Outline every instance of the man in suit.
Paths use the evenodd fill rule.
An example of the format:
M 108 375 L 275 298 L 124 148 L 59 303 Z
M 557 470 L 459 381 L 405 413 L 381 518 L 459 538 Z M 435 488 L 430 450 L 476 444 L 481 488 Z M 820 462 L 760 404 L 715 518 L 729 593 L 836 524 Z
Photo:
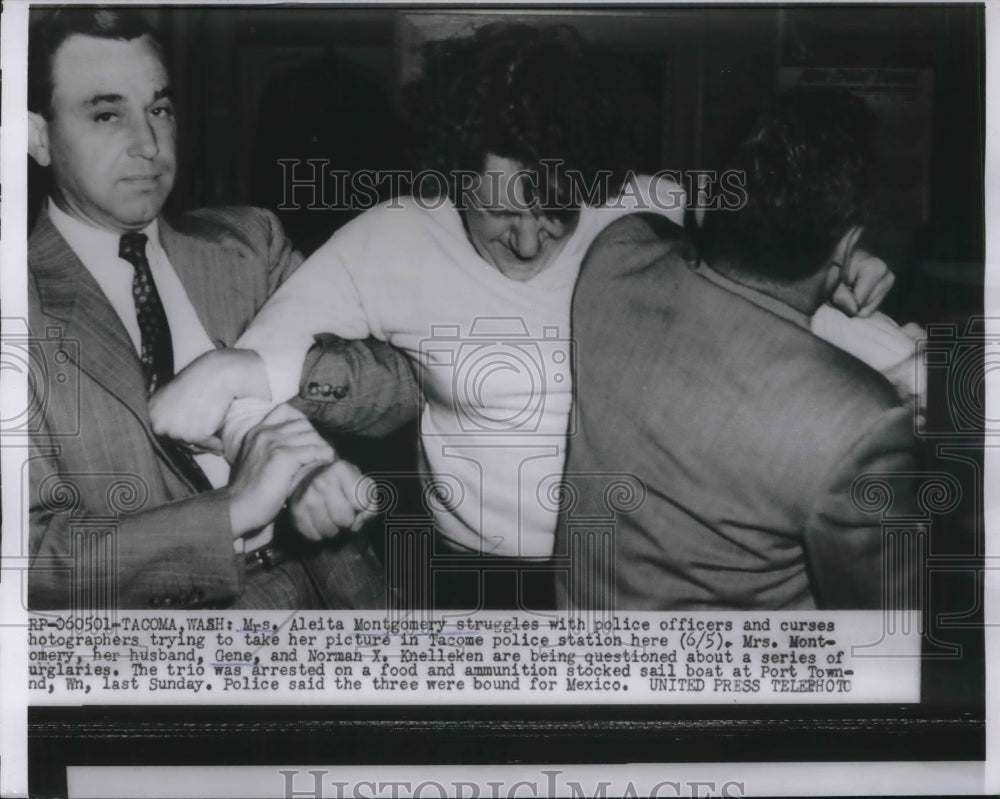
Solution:
M 862 101 L 845 93 L 799 90 L 781 96 L 759 115 L 741 139 L 727 167 L 745 175 L 745 201 L 739 209 L 708 212 L 696 269 L 681 257 L 676 243 L 658 235 L 655 223 L 641 216 L 627 217 L 605 231 L 588 254 L 573 301 L 573 333 L 578 349 L 577 395 L 578 433 L 570 439 L 566 477 L 570 490 L 557 535 L 557 554 L 570 557 L 573 568 L 558 581 L 561 606 L 582 609 L 857 609 L 912 605 L 913 563 L 889 566 L 880 515 L 851 489 L 864 474 L 890 475 L 894 514 L 914 509 L 912 474 L 919 458 L 910 413 L 881 374 L 810 332 L 810 318 L 830 296 L 860 235 L 864 205 L 870 116 Z
M 300 412 L 282 405 L 254 429 L 232 470 L 217 454 L 195 453 L 153 432 L 147 406 L 148 396 L 198 354 L 234 343 L 269 295 L 300 262 L 272 213 L 252 208 L 203 209 L 170 223 L 159 215 L 174 183 L 176 126 L 169 78 L 156 35 L 139 13 L 130 10 L 72 9 L 49 13 L 33 27 L 29 63 L 29 153 L 49 174 L 49 197 L 29 240 L 29 326 L 37 354 L 53 379 L 32 386 L 43 414 L 31 444 L 29 605 L 34 608 L 101 607 L 378 607 L 385 603 L 382 569 L 365 539 L 336 533 L 356 521 L 358 471 L 340 460 Z M 311 526 L 309 543 L 294 535 L 283 541 L 272 524 L 304 474 L 336 462 L 342 501 Z M 382 378 L 396 389 L 397 375 L 358 341 L 354 371 L 344 376 L 359 395 L 377 393 Z

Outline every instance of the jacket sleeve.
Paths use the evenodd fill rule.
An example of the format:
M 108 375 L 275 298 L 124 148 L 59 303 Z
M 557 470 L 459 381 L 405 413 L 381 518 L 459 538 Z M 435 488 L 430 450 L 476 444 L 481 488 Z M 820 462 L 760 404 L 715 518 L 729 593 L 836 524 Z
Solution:
M 292 243 L 285 234 L 282 226 L 276 215 L 269 210 L 254 208 L 254 212 L 260 215 L 267 233 L 268 273 L 268 296 L 274 293 L 285 281 L 304 261 L 302 254 L 294 248 Z
M 420 408 L 420 391 L 408 358 L 400 351 L 390 345 L 370 337 L 364 340 L 345 340 L 331 334 L 319 334 L 305 359 L 298 396 L 289 403 L 305 414 L 323 434 L 347 434 L 375 437 L 384 436 L 417 416 Z
M 804 543 L 811 581 L 818 606 L 825 609 L 914 609 L 922 603 L 918 591 L 923 564 L 918 560 L 923 549 L 915 541 L 920 531 L 912 526 L 912 519 L 918 515 L 917 492 L 921 478 L 919 448 L 912 431 L 912 415 L 907 408 L 897 407 L 885 412 L 848 450 L 829 474 L 815 501 L 807 524 Z

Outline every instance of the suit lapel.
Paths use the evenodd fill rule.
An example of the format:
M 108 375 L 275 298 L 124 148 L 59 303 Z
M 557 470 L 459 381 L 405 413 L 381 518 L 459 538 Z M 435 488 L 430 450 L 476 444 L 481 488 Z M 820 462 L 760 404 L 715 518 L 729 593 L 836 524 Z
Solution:
M 77 361 L 80 368 L 132 410 L 148 429 L 149 423 L 145 382 L 133 344 L 121 321 L 94 278 L 79 260 L 51 222 L 47 214 L 42 212 L 29 241 L 29 262 L 32 276 L 37 286 L 42 312 L 61 329 L 63 340 L 77 341 L 80 347 L 67 348 L 67 353 Z

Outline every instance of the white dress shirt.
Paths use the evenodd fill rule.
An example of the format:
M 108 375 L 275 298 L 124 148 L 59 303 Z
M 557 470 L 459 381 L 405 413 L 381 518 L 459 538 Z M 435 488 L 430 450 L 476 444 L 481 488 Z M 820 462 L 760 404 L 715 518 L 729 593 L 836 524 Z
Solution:
M 141 354 L 141 337 L 132 291 L 134 268 L 132 264 L 119 257 L 120 234 L 89 225 L 65 213 L 49 199 L 47 211 L 53 224 L 85 267 L 94 278 L 119 317 L 133 344 L 137 354 Z M 170 327 L 175 373 L 179 371 L 199 356 L 215 348 L 204 328 L 188 295 L 161 245 L 158 232 L 158 224 L 155 219 L 142 232 L 147 236 L 146 255 Z M 211 453 L 199 453 L 194 457 L 213 486 L 218 488 L 228 484 L 230 468 L 224 457 Z M 256 538 L 247 544 L 248 551 L 271 537 L 271 529 L 269 525 L 259 544 Z M 245 539 L 236 539 L 237 550 L 243 549 Z

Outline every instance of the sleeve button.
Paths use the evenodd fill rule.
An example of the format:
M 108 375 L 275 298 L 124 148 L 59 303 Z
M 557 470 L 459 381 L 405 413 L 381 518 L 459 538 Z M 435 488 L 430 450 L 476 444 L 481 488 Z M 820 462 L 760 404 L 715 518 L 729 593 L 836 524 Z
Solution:
M 344 385 L 337 385 L 333 390 L 333 396 L 337 399 L 342 399 L 348 395 L 349 391 L 348 386 Z

